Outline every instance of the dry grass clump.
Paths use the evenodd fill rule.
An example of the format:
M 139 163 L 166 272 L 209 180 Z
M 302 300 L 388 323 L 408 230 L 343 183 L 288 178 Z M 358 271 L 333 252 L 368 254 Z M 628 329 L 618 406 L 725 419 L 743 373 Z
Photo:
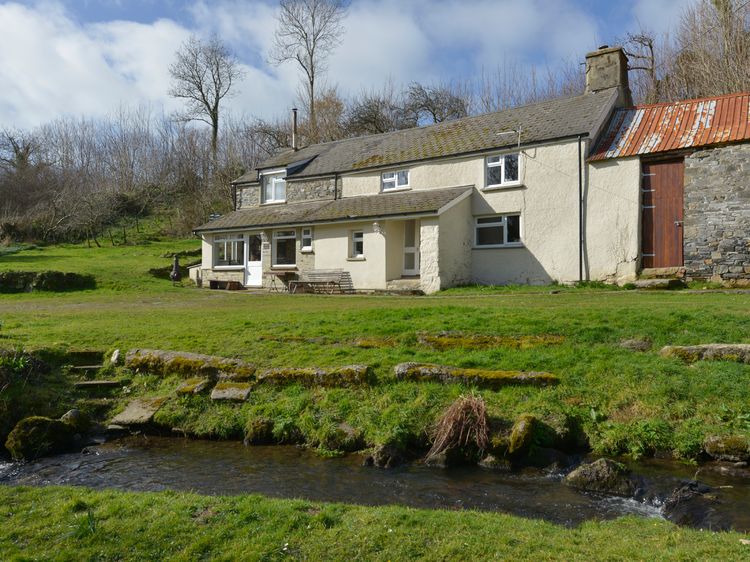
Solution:
M 448 407 L 436 424 L 433 433 L 433 444 L 427 456 L 430 457 L 454 450 L 475 449 L 481 453 L 487 448 L 489 441 L 489 427 L 485 403 L 481 397 L 473 395 L 469 396 L 461 396 Z

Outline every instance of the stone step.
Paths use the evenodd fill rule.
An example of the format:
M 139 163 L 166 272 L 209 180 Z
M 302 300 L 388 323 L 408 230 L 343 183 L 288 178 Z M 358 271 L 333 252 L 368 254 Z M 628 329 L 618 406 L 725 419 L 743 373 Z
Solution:
M 96 390 L 103 389 L 119 388 L 124 385 L 124 381 L 102 380 L 91 380 L 89 381 L 83 381 L 75 382 L 74 385 L 75 388 Z
M 686 285 L 684 281 L 680 279 L 668 278 L 660 278 L 658 279 L 640 279 L 635 281 L 634 284 L 637 289 L 662 290 L 667 290 L 682 289 L 686 287 Z
M 128 426 L 148 424 L 152 420 L 154 415 L 168 399 L 166 396 L 161 398 L 145 399 L 137 399 L 130 402 L 125 409 L 125 410 L 116 416 L 110 421 L 110 425 Z
M 650 268 L 644 268 L 641 272 L 639 276 L 640 279 L 683 279 L 686 271 L 684 267 L 676 266 L 674 267 Z
M 95 372 L 103 368 L 103 365 L 99 364 L 100 365 L 72 365 L 68 368 L 71 372 L 86 373 Z

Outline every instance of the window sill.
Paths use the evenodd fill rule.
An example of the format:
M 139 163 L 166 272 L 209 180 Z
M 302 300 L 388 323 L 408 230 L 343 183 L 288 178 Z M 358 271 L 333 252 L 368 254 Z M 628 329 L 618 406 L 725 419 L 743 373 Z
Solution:
M 363 255 L 362 257 L 348 257 L 346 261 L 352 262 L 361 261 L 366 261 L 366 259 Z
M 473 246 L 471 250 L 478 250 L 499 249 L 510 249 L 525 248 L 525 245 L 522 243 L 513 243 L 511 244 L 495 245 L 491 245 Z
M 409 186 L 403 186 L 401 187 L 394 188 L 388 189 L 382 189 L 381 187 L 381 193 L 392 193 L 397 192 L 410 191 L 412 188 Z
M 240 270 L 244 269 L 244 266 L 240 265 L 230 265 L 232 266 L 226 265 L 228 266 L 215 266 L 211 269 L 216 270 L 227 271 L 236 270 Z
M 484 187 L 481 191 L 485 192 L 502 191 L 516 189 L 521 189 L 526 187 L 525 185 L 519 182 L 519 183 L 506 184 L 498 185 L 493 185 Z
M 292 264 L 294 265 L 272 265 L 270 270 L 287 271 L 292 270 L 296 270 L 297 268 L 296 264 Z
M 311 249 L 302 249 L 301 248 L 300 253 L 305 254 L 314 254 L 314 251 Z
M 270 206 L 277 205 L 286 204 L 286 200 L 282 200 L 284 201 L 276 201 L 262 202 L 261 201 L 260 206 Z

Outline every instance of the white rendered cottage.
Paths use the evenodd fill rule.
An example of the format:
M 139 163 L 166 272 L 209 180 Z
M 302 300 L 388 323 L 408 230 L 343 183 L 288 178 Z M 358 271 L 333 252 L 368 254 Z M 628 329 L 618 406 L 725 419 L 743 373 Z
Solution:
M 195 229 L 203 242 L 202 264 L 193 274 L 205 287 L 230 282 L 246 287 L 264 287 L 282 277 L 291 280 L 309 270 L 340 269 L 347 271 L 356 290 L 418 289 L 427 293 L 462 284 L 539 284 L 587 279 L 628 280 L 636 277 L 639 253 L 631 238 L 639 231 L 639 202 L 618 192 L 624 187 L 638 189 L 640 165 L 621 161 L 591 166 L 585 161 L 597 139 L 605 131 L 615 108 L 630 105 L 625 56 L 619 48 L 606 48 L 587 55 L 587 88 L 585 94 L 413 129 L 288 149 L 236 180 L 236 210 Z

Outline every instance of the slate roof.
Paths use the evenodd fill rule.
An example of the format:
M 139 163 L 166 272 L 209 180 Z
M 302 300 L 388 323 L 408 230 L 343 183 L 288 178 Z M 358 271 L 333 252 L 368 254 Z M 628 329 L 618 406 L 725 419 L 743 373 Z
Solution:
M 463 195 L 471 192 L 472 186 L 410 191 L 351 197 L 334 200 L 327 200 L 271 205 L 235 211 L 196 228 L 194 232 L 224 231 L 238 229 L 289 226 L 327 222 L 347 222 L 355 220 L 391 216 L 432 214 Z
M 259 164 L 258 169 L 282 168 L 309 160 L 304 166 L 291 166 L 287 177 L 298 178 L 331 175 L 336 172 L 345 172 L 430 159 L 511 147 L 519 143 L 517 134 L 497 134 L 521 129 L 521 144 L 526 145 L 549 140 L 571 137 L 580 134 L 594 136 L 608 117 L 619 95 L 615 88 L 601 92 L 547 101 L 428 126 L 313 145 L 295 151 L 288 149 Z M 251 170 L 234 183 L 257 182 L 257 170 Z
M 593 161 L 666 152 L 688 148 L 694 148 L 730 142 L 750 141 L 750 92 L 720 96 L 618 109 L 589 160 Z

